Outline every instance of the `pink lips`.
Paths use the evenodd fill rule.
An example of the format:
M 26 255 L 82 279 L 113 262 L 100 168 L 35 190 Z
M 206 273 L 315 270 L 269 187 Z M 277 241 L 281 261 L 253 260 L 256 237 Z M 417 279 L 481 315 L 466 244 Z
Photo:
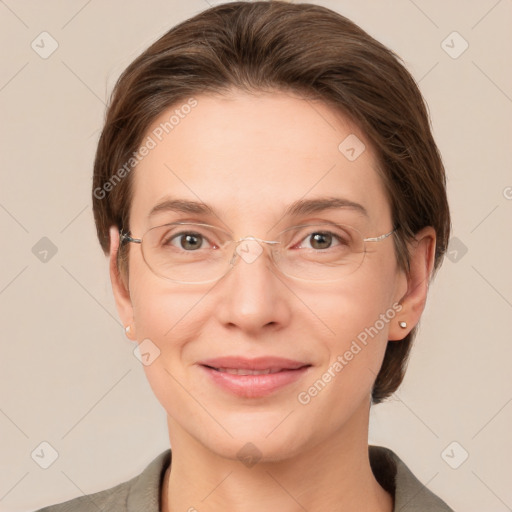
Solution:
M 200 367 L 210 376 L 214 382 L 225 390 L 242 397 L 250 398 L 263 397 L 301 378 L 311 365 L 303 362 L 283 358 L 269 357 L 262 357 L 251 359 L 231 356 L 227 357 L 210 359 L 199 362 Z

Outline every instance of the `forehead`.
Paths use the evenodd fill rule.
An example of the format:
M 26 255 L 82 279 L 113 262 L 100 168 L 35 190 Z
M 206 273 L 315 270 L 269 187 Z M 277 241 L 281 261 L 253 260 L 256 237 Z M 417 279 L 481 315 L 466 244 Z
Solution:
M 283 92 L 253 94 L 232 91 L 229 95 L 201 95 L 167 109 L 151 124 L 142 142 L 150 149 L 134 170 L 130 222 L 133 230 L 149 228 L 149 215 L 156 205 L 169 198 L 182 199 L 207 204 L 219 217 L 248 226 L 264 222 L 273 224 L 293 202 L 321 197 L 334 197 L 360 204 L 367 210 L 369 223 L 386 222 L 390 212 L 384 188 L 372 149 L 362 133 L 342 115 L 323 103 L 308 100 Z

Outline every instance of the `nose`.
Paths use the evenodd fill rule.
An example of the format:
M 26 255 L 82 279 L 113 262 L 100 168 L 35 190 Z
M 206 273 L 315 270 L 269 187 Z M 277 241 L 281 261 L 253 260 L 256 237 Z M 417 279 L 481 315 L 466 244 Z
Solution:
M 278 329 L 283 327 L 288 323 L 291 316 L 290 306 L 291 302 L 290 292 L 273 266 L 269 252 L 269 243 L 252 237 L 246 237 L 237 242 L 231 262 L 233 266 L 228 273 L 222 280 L 218 306 L 216 310 L 216 314 L 221 323 L 232 328 L 235 326 L 248 333 L 255 334 L 264 329 Z
M 235 242 L 235 249 L 230 264 L 234 265 L 237 259 L 237 255 L 246 263 L 251 263 L 264 252 L 264 248 L 263 243 L 269 246 L 278 245 L 279 241 L 270 241 L 264 240 L 251 236 L 247 236 Z

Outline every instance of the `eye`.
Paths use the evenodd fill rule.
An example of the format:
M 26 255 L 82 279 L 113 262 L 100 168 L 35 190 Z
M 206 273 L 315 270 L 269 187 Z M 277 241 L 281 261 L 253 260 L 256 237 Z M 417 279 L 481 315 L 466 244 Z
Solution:
M 165 247 L 173 246 L 181 250 L 192 251 L 207 248 L 208 241 L 207 238 L 200 233 L 191 231 L 187 232 L 182 232 L 176 233 L 168 232 L 162 239 L 162 246 Z
M 227 238 L 223 233 L 211 227 L 205 225 L 189 224 L 169 224 L 156 227 L 148 231 L 146 239 L 146 249 L 152 248 L 153 251 L 159 251 L 160 254 L 168 254 L 172 253 L 174 256 L 187 253 L 205 256 L 213 250 L 223 247 L 223 237 Z
M 202 248 L 203 242 L 206 242 L 206 240 L 202 235 L 198 233 L 189 232 L 187 233 L 180 233 L 173 236 L 169 239 L 167 243 L 176 246 L 181 249 L 188 250 L 197 250 Z
M 307 235 L 300 243 L 300 247 L 305 248 L 309 248 L 317 250 L 325 250 L 335 246 L 343 244 L 348 246 L 348 240 L 342 236 L 328 231 L 316 231 Z

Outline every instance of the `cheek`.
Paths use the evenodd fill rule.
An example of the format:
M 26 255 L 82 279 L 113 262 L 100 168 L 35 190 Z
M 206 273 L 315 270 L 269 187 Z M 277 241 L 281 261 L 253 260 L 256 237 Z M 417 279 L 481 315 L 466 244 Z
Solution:
M 179 383 L 186 381 L 189 361 L 187 349 L 189 341 L 197 338 L 202 324 L 196 316 L 199 311 L 197 294 L 193 295 L 189 292 L 177 291 L 162 286 L 161 282 L 153 283 L 151 278 L 137 282 L 133 290 L 132 299 L 137 336 L 140 353 L 149 352 L 151 360 L 143 363 L 143 368 L 147 379 L 156 397 L 167 412 L 174 416 L 181 410 L 189 409 L 190 405 Z
M 387 335 L 389 324 L 396 312 L 388 303 L 386 291 L 370 287 L 371 293 L 363 293 L 354 286 L 342 291 L 322 294 L 316 301 L 317 312 L 323 311 L 319 315 L 332 331 L 318 340 L 323 345 L 321 349 L 325 356 L 318 371 L 303 390 L 301 395 L 297 397 L 301 404 L 309 404 L 311 416 L 319 415 L 326 418 L 333 424 L 339 424 L 348 420 L 362 404 L 368 401 L 373 385 L 381 366 L 388 340 Z
M 141 283 L 133 290 L 132 299 L 134 314 L 134 321 L 136 326 L 138 339 L 150 338 L 164 350 L 171 345 L 175 345 L 175 341 L 189 336 L 197 325 L 201 324 L 195 318 L 200 311 L 198 294 L 190 291 L 176 291 L 169 287 L 162 287 L 162 283 L 152 284 L 152 280 L 150 279 Z
M 134 322 L 139 342 L 148 338 L 163 348 L 163 341 L 172 336 L 175 329 L 187 323 L 189 319 L 188 313 L 193 310 L 197 297 L 191 290 L 175 284 L 170 281 L 166 281 L 155 275 L 147 266 L 139 253 L 131 253 L 130 258 L 130 296 L 133 310 Z
M 385 315 L 388 308 L 384 299 L 385 295 L 374 289 L 367 295 L 354 291 L 355 286 L 344 291 L 329 294 L 325 293 L 316 302 L 323 313 L 322 319 L 332 331 L 317 340 L 324 355 L 321 365 L 297 396 L 298 403 L 305 407 L 304 411 L 309 418 L 320 418 L 326 429 L 337 428 L 346 423 L 360 411 L 365 411 L 369 407 L 371 390 L 381 366 L 388 340 L 387 335 L 388 323 L 381 319 L 381 314 Z M 305 425 L 309 421 L 305 418 Z
M 397 310 L 392 303 L 392 279 L 384 279 L 375 272 L 367 272 L 347 279 L 336 286 L 324 287 L 311 296 L 310 309 L 322 322 L 325 332 L 320 341 L 324 352 L 329 354 L 329 361 L 325 360 L 323 370 L 341 377 L 337 379 L 340 386 L 351 388 L 362 386 L 368 388 L 376 377 L 383 359 L 388 340 L 388 331 L 391 322 L 396 321 Z
M 305 301 L 313 315 L 320 319 L 327 335 L 324 339 L 331 339 L 331 343 L 342 348 L 349 341 L 357 338 L 359 334 L 376 325 L 379 332 L 386 334 L 390 319 L 395 314 L 392 307 L 393 287 L 392 278 L 383 279 L 381 275 L 368 272 L 367 275 L 362 274 L 352 276 L 336 284 L 331 284 L 319 287 L 313 292 L 310 288 L 306 295 L 305 289 L 302 296 L 308 297 Z M 381 315 L 385 315 L 384 324 L 380 321 Z M 387 312 L 391 307 L 391 311 Z

